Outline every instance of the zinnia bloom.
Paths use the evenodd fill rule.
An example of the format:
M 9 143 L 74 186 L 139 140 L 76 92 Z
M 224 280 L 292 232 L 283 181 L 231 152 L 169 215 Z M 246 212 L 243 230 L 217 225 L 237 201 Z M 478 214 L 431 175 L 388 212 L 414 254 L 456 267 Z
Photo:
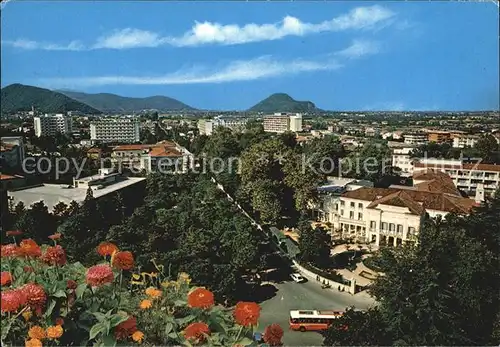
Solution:
M 2 271 L 0 276 L 1 286 L 6 286 L 11 284 L 13 279 L 11 273 L 7 271 Z
M 57 245 L 53 247 L 47 247 L 47 248 L 42 258 L 42 260 L 46 263 L 50 265 L 54 265 L 61 266 L 66 264 L 66 254 L 64 250 L 60 245 Z
M 36 339 L 41 340 L 45 339 L 46 337 L 45 329 L 44 329 L 41 327 L 36 325 L 32 327 L 31 327 L 28 332 L 28 336 L 32 339 Z
M 68 280 L 67 283 L 67 288 L 70 289 L 75 290 L 77 287 L 77 283 L 73 280 Z
M 57 339 L 61 337 L 63 333 L 63 329 L 61 325 L 55 325 L 57 326 L 52 326 L 47 328 L 47 337 L 50 339 Z
M 30 339 L 25 342 L 25 347 L 42 347 L 42 342 L 40 340 L 36 339 Z
M 18 236 L 23 234 L 24 233 L 20 230 L 11 230 L 6 232 L 6 236 Z
M 57 319 L 56 317 L 55 324 L 58 325 L 62 325 L 60 326 L 64 325 L 64 319 L 62 317 L 58 317 Z
M 140 303 L 139 307 L 142 309 L 148 309 L 152 307 L 152 302 L 149 300 L 142 300 Z
M 153 287 L 150 287 L 145 290 L 145 294 L 154 299 L 161 297 L 162 293 L 162 291 Z
M 47 298 L 45 291 L 43 286 L 33 283 L 29 283 L 20 288 L 26 297 L 27 303 L 30 307 L 38 311 L 40 311 L 46 302 Z
M 97 250 L 98 254 L 104 257 L 107 256 L 111 256 L 113 253 L 118 251 L 118 247 L 112 243 L 108 242 L 102 242 L 97 248 Z
M 195 344 L 199 344 L 205 341 L 205 335 L 209 335 L 210 334 L 210 330 L 207 324 L 199 322 L 197 323 L 193 323 L 186 327 L 183 332 L 185 338 L 191 342 Z
M 115 327 L 115 338 L 118 340 L 125 340 L 135 332 L 137 331 L 137 325 L 136 318 L 132 317 L 129 317 L 129 319 L 121 323 Z
M 134 259 L 132 253 L 129 251 L 124 251 L 122 252 L 118 252 L 113 255 L 112 265 L 116 268 L 122 270 L 131 270 L 134 266 Z
M 23 291 L 19 289 L 14 290 L 1 291 L 1 313 L 8 312 L 14 312 L 18 310 L 22 306 L 26 305 L 26 297 Z
M 260 314 L 260 306 L 254 302 L 238 302 L 235 308 L 234 315 L 236 322 L 241 325 L 246 326 L 253 326 L 257 324 Z
M 213 306 L 214 304 L 214 296 L 212 292 L 204 288 L 196 288 L 195 290 L 188 294 L 188 300 L 187 298 L 188 304 L 189 306 L 194 308 L 194 307 L 198 308 L 207 309 Z
M 98 287 L 103 285 L 107 283 L 112 283 L 114 279 L 114 275 L 110 266 L 106 264 L 96 265 L 91 267 L 87 270 L 86 277 L 86 282 L 94 287 Z
M 20 255 L 20 251 L 19 247 L 15 244 L 9 244 L 5 245 L 1 245 L 1 257 L 16 257 Z
M 47 237 L 50 239 L 53 240 L 59 240 L 61 237 L 61 233 L 56 233 Z
M 30 239 L 25 239 L 20 242 L 20 253 L 22 256 L 29 257 L 40 257 L 42 253 L 41 254 L 41 249 L 40 247 L 34 240 Z
M 276 324 L 272 324 L 268 326 L 267 326 L 264 332 L 263 338 L 266 343 L 271 346 L 281 346 L 282 344 L 281 340 L 284 334 L 283 330 L 280 325 Z
M 132 336 L 133 341 L 134 341 L 140 344 L 140 342 L 141 344 L 144 337 L 144 335 L 141 331 L 137 331 L 133 333 Z

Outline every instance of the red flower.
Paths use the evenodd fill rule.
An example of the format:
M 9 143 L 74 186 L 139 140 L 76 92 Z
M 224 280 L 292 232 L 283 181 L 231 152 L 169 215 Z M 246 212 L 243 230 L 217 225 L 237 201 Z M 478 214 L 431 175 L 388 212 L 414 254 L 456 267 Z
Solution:
M 56 233 L 47 237 L 50 239 L 53 240 L 59 240 L 61 237 L 61 233 Z
M 86 277 L 86 282 L 94 287 L 98 287 L 103 285 L 107 283 L 112 283 L 114 279 L 114 275 L 110 266 L 106 264 L 96 265 L 91 267 L 87 270 Z
M 257 325 L 258 320 L 260 315 L 260 306 L 254 302 L 238 302 L 235 308 L 234 315 L 236 322 L 241 325 L 246 326 L 252 326 Z
M 115 335 L 116 340 L 125 340 L 130 336 L 136 331 L 137 331 L 137 322 L 135 317 L 130 317 L 125 321 L 116 326 L 114 331 Z
M 31 257 L 40 257 L 41 255 L 41 249 L 40 247 L 34 240 L 30 239 L 25 239 L 20 242 L 20 252 L 22 256 Z
M 27 303 L 32 309 L 40 312 L 42 307 L 43 307 L 47 300 L 47 297 L 43 286 L 33 283 L 29 283 L 20 288 L 25 294 L 27 301 Z
M 62 325 L 60 326 L 64 325 L 64 319 L 62 317 L 58 317 L 57 319 L 56 317 L 55 324 L 58 325 Z
M 134 259 L 132 253 L 128 251 L 122 251 L 114 254 L 112 259 L 112 263 L 115 268 L 122 270 L 131 270 L 134 266 Z
M 77 283 L 73 280 L 68 280 L 67 283 L 67 288 L 70 289 L 75 290 L 77 287 Z
M 57 245 L 53 247 L 47 247 L 47 248 L 42 258 L 42 260 L 46 263 L 50 265 L 56 265 L 61 266 L 66 264 L 66 254 L 64 250 L 60 245 Z
M 15 244 L 8 244 L 6 245 L 2 245 L 1 248 L 1 257 L 16 257 L 19 255 L 20 251 L 19 247 Z
M 6 286 L 11 284 L 12 282 L 12 276 L 10 272 L 6 271 L 2 271 L 1 274 L 1 286 Z
M 103 242 L 98 245 L 97 250 L 98 254 L 99 254 L 104 257 L 112 255 L 113 253 L 118 251 L 118 247 L 115 245 L 109 242 Z
M 210 330 L 207 324 L 199 322 L 195 323 L 193 323 L 188 326 L 184 329 L 183 333 L 186 339 L 195 344 L 199 344 L 204 342 L 205 340 L 205 335 L 209 335 L 210 334 Z
M 198 308 L 207 309 L 213 306 L 214 304 L 214 296 L 212 292 L 206 289 L 202 288 L 198 288 L 188 294 L 188 299 L 187 299 L 189 307 L 194 307 Z
M 20 230 L 11 230 L 6 232 L 6 236 L 18 236 L 23 234 L 24 233 Z
M 263 338 L 266 343 L 271 346 L 281 346 L 282 344 L 281 340 L 283 336 L 284 332 L 280 325 L 276 324 L 272 324 L 268 326 L 267 326 L 264 332 Z
M 26 304 L 26 297 L 24 292 L 19 289 L 14 290 L 1 291 L 1 313 L 10 312 L 14 312 L 18 310 L 18 309 Z
M 24 272 L 29 273 L 34 271 L 32 267 L 30 266 L 24 266 L 23 269 Z

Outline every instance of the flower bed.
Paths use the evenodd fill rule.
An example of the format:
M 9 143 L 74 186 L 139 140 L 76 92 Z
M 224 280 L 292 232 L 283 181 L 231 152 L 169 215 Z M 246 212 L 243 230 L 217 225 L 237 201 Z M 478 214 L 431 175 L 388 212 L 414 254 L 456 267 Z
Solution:
M 79 263 L 67 263 L 64 249 L 57 244 L 60 234 L 50 236 L 54 245 L 38 245 L 33 240 L 25 239 L 18 244 L 15 239 L 21 232 L 8 232 L 8 236 L 14 236 L 14 243 L 1 246 L 2 267 L 1 280 L 1 342 L 3 346 L 40 346 L 44 345 L 107 346 L 138 344 L 153 345 L 194 345 L 241 346 L 258 345 L 251 339 L 260 315 L 260 306 L 252 302 L 239 302 L 232 312 L 215 303 L 213 294 L 208 289 L 192 287 L 189 275 L 181 272 L 174 281 L 164 274 L 163 266 L 154 264 L 158 272 L 136 274 L 131 272 L 134 268 L 134 257 L 132 253 L 120 250 L 113 244 L 106 242 L 99 245 L 97 251 L 103 258 L 102 262 L 88 268 Z M 281 345 L 283 331 L 278 325 L 271 325 L 266 330 L 263 341 L 272 346 Z

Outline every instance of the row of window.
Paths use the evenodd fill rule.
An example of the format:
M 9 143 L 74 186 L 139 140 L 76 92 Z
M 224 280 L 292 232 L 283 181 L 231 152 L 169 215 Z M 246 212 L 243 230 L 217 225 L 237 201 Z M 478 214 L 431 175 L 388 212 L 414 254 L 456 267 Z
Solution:
M 360 220 L 364 219 L 363 218 L 363 213 L 359 212 L 357 215 L 357 219 Z M 354 219 L 354 211 L 349 211 L 349 217 L 350 219 Z M 343 208 L 340 212 L 340 215 L 343 216 L 344 216 L 344 212 Z
M 355 208 L 356 205 L 355 202 L 350 202 L 350 206 L 351 208 Z M 340 202 L 340 206 L 343 207 L 345 206 L 345 201 L 341 200 Z M 358 208 L 362 209 L 363 208 L 363 204 L 362 203 L 358 203 Z
M 388 231 L 386 230 L 393 232 L 397 230 L 398 233 L 402 233 L 404 228 L 403 225 L 399 224 L 390 223 L 384 222 L 380 222 L 380 227 L 381 231 Z M 377 222 L 375 221 L 370 221 L 370 229 L 376 229 L 377 227 Z M 408 227 L 408 232 L 411 233 L 415 232 L 415 228 L 413 227 Z

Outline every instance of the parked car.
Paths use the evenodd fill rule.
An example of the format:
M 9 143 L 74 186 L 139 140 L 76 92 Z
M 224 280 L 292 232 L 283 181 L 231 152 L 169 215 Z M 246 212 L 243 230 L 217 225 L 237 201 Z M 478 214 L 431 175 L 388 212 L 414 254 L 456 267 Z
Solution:
M 301 275 L 298 273 L 293 273 L 292 272 L 291 277 L 295 282 L 299 283 L 306 282 L 305 278 Z

